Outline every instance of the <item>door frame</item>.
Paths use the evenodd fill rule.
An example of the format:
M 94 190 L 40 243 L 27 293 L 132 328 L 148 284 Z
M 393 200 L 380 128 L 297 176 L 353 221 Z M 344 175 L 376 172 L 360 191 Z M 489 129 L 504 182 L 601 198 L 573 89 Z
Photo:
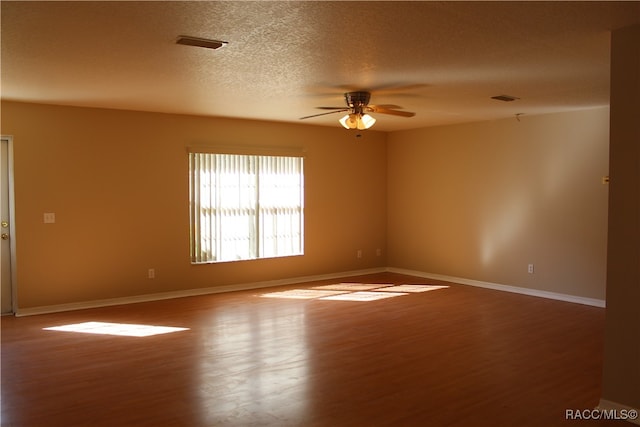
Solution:
M 13 145 L 13 136 L 7 135 L 0 135 L 0 139 L 3 141 L 7 141 L 7 149 L 8 176 L 9 220 L 10 247 L 11 289 L 11 313 L 16 316 L 18 307 L 17 300 L 17 281 L 16 258 L 16 238 L 15 215 L 15 203 L 14 180 L 14 168 Z

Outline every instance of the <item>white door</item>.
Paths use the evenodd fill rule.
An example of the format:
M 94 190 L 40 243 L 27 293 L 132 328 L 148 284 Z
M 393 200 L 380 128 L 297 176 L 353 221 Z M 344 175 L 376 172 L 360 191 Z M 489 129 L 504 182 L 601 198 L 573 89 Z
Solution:
M 13 227 L 11 226 L 10 183 L 10 176 L 9 167 L 10 163 L 9 148 L 10 139 L 3 136 L 1 140 L 0 169 L 0 255 L 1 260 L 0 265 L 0 276 L 1 284 L 0 302 L 2 314 L 13 313 L 13 297 L 11 264 L 11 235 L 10 231 Z

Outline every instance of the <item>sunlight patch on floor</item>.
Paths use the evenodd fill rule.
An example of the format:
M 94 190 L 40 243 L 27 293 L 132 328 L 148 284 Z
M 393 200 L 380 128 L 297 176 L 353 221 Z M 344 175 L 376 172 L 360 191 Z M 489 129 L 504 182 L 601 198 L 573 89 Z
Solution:
M 95 334 L 113 335 L 120 336 L 145 337 L 149 336 L 189 330 L 189 328 L 174 327 L 118 323 L 96 322 L 84 322 L 82 323 L 65 325 L 61 326 L 42 328 L 46 330 Z
M 302 299 L 312 299 L 330 296 L 345 293 L 344 291 L 327 290 L 307 289 L 306 290 L 300 289 L 291 290 L 264 294 L 263 293 L 262 297 L 271 298 L 279 298 Z
M 387 298 L 399 296 L 408 295 L 407 293 L 393 292 L 383 292 L 361 291 L 356 292 L 348 293 L 319 298 L 322 300 L 329 300 L 352 301 L 364 301 L 362 302 L 374 301 Z
M 344 301 L 372 301 L 417 293 L 449 288 L 449 286 L 437 285 L 427 285 L 405 284 L 398 285 L 388 284 L 356 283 L 340 283 L 336 284 L 317 286 L 310 289 L 298 289 L 268 293 L 260 295 L 261 297 L 272 298 L 309 299 Z
M 385 287 L 394 286 L 391 284 L 375 284 L 353 283 L 341 283 L 337 284 L 333 284 L 314 287 L 313 289 L 343 290 L 346 291 L 365 291 Z
M 378 291 L 389 292 L 402 292 L 415 293 L 431 291 L 435 290 L 448 288 L 449 286 L 425 285 L 396 285 L 398 286 L 393 286 L 385 288 L 377 289 Z

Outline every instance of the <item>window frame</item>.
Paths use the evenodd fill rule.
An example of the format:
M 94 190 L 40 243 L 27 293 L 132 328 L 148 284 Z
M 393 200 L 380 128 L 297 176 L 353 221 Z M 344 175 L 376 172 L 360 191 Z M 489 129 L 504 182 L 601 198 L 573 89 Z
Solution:
M 305 158 L 303 149 L 285 147 L 268 148 L 228 147 L 188 147 L 189 171 L 189 223 L 190 261 L 192 265 L 212 264 L 239 261 L 246 261 L 304 255 Z M 279 189 L 264 190 L 260 179 L 266 177 L 266 172 L 257 166 L 249 172 L 239 172 L 245 179 L 253 172 L 257 183 L 254 184 L 253 205 L 247 208 L 239 208 L 243 213 L 230 219 L 241 220 L 244 215 L 252 220 L 241 239 L 248 240 L 240 245 L 248 244 L 248 253 L 238 254 L 237 249 L 235 256 L 229 257 L 222 249 L 228 234 L 214 236 L 215 230 L 222 231 L 219 218 L 222 208 L 219 201 L 209 200 L 206 208 L 201 207 L 202 199 L 199 194 L 203 188 L 202 178 L 195 175 L 202 175 L 202 168 L 196 165 L 196 159 L 199 155 L 210 156 L 210 160 L 214 160 L 216 156 L 228 156 L 227 160 L 237 156 L 238 161 L 251 162 L 261 165 L 265 163 L 272 165 L 278 163 L 277 157 L 285 157 L 295 164 L 293 168 L 296 179 L 290 181 L 291 185 L 290 193 L 295 195 L 293 204 L 289 206 L 272 205 L 265 207 L 260 204 L 265 201 L 260 192 L 269 193 Z M 278 234 L 265 235 L 263 229 L 266 209 L 272 212 L 269 218 L 279 224 L 283 221 L 283 217 L 288 216 L 290 233 L 278 240 Z M 210 176 L 205 178 L 209 184 L 217 186 L 214 190 L 218 196 L 222 188 L 220 182 L 213 184 L 214 178 Z M 209 240 L 202 233 L 202 223 L 203 215 L 207 216 L 207 220 Z M 265 243 L 268 239 L 273 245 L 270 251 L 265 248 Z M 213 172 L 214 166 L 208 165 L 209 173 L 216 173 L 218 177 L 222 172 Z M 233 232 L 243 230 L 244 225 L 232 227 Z M 278 249 L 278 243 L 287 245 L 287 250 Z M 207 214 L 203 214 L 203 209 L 212 210 Z M 237 190 L 251 188 L 237 186 Z M 208 240 L 207 244 L 202 243 Z

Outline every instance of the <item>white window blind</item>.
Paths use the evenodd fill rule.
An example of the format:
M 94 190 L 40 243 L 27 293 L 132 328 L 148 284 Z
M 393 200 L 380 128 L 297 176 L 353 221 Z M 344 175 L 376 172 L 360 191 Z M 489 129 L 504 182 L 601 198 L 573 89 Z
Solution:
M 304 229 L 304 182 L 303 157 L 225 154 L 189 152 L 190 169 L 191 263 L 206 263 L 299 255 L 303 254 Z

